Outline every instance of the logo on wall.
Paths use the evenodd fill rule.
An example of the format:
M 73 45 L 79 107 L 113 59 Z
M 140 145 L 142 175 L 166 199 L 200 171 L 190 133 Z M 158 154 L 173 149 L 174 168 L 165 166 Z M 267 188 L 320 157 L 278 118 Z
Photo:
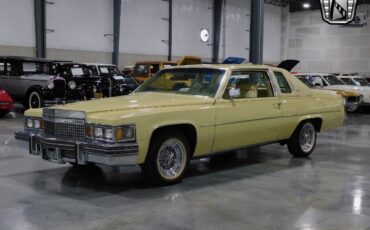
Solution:
M 321 1 L 321 5 L 322 15 L 323 19 L 330 24 L 347 24 L 354 20 L 356 12 L 357 2 L 357 0 L 319 0 Z

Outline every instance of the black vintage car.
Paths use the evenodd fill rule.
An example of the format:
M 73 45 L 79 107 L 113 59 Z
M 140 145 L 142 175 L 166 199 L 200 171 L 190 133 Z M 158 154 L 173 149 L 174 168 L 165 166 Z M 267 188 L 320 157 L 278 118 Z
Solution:
M 126 74 L 122 74 L 119 70 L 116 65 L 107 64 L 87 63 L 90 74 L 95 75 L 100 77 L 101 79 L 100 89 L 104 97 L 110 97 L 115 96 L 126 95 L 134 91 L 140 84 L 130 76 Z
M 57 77 L 65 79 L 67 87 L 66 88 L 66 97 L 69 102 L 84 100 L 89 100 L 95 98 L 102 98 L 103 96 L 101 89 L 101 78 L 97 76 L 90 74 L 86 65 L 78 63 L 68 62 L 52 62 L 51 65 L 52 73 Z
M 27 57 L 13 56 L 0 56 L 0 86 L 8 92 L 15 101 L 22 102 L 25 108 L 37 108 L 59 104 L 63 104 L 68 102 L 66 95 L 66 82 L 64 78 L 53 76 L 51 69 L 52 61 L 44 59 Z

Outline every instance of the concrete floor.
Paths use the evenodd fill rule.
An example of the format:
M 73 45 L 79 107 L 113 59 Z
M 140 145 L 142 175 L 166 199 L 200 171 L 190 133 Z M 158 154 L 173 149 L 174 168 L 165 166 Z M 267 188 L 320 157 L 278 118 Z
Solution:
M 327 133 L 319 133 L 318 146 L 310 159 L 292 159 L 286 148 L 278 145 L 272 145 L 218 157 L 194 161 L 183 183 L 168 187 L 150 187 L 142 177 L 138 167 L 123 168 L 112 170 L 105 168 L 91 168 L 84 171 L 65 165 L 58 165 L 43 161 L 38 157 L 30 156 L 26 144 L 13 138 L 13 133 L 23 127 L 22 116 L 19 112 L 0 120 L 0 229 L 9 230 L 74 229 L 262 229 L 286 230 L 291 229 L 309 230 L 370 229 L 370 113 L 350 115 L 344 127 Z

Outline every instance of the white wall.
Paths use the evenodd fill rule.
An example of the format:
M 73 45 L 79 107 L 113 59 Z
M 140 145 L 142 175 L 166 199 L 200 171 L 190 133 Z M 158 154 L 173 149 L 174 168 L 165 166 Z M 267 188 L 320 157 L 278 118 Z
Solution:
M 35 47 L 34 10 L 33 0 L 0 0 L 0 26 L 1 30 L 0 35 L 0 45 L 16 46 L 31 47 Z
M 311 72 L 361 72 L 366 73 L 370 72 L 370 21 L 368 21 L 368 25 L 364 27 L 347 27 L 327 24 L 323 21 L 319 10 L 294 13 L 290 14 L 285 10 L 283 29 L 283 54 L 284 58 L 297 59 L 301 62 L 294 71 Z M 357 13 L 366 12 L 370 15 L 370 5 L 359 5 Z
M 121 32 L 120 41 L 120 52 L 125 53 L 150 54 L 161 55 L 167 55 L 168 45 L 162 42 L 162 40 L 168 40 L 168 22 L 161 19 L 164 18 L 168 18 L 168 3 L 161 0 L 122 0 Z
M 281 7 L 265 4 L 264 25 L 264 50 L 263 54 L 265 63 L 277 63 L 282 60 L 281 53 L 281 31 L 282 16 L 283 8 Z
M 176 56 L 192 55 L 199 56 L 203 58 L 211 58 L 212 54 L 212 47 L 207 45 L 206 43 L 201 42 L 200 37 L 200 31 L 204 28 L 209 29 L 211 36 L 212 34 L 212 4 L 213 4 L 211 0 L 173 0 L 173 55 Z M 210 43 L 212 42 L 212 38 L 210 38 Z
M 46 4 L 46 27 L 56 31 L 47 33 L 46 39 L 49 56 L 61 58 L 75 58 L 69 56 L 68 50 L 76 56 L 76 51 L 84 51 L 81 59 L 86 59 L 87 51 L 92 51 L 93 56 L 98 52 L 104 52 L 104 62 L 108 53 L 112 52 L 113 42 L 111 37 L 104 37 L 104 34 L 113 34 L 113 0 L 52 0 L 53 5 Z M 121 32 L 120 41 L 120 52 L 127 54 L 148 55 L 153 57 L 158 56 L 167 56 L 168 45 L 161 40 L 168 40 L 168 22 L 161 19 L 168 17 L 168 2 L 161 0 L 122 0 Z M 210 60 L 212 56 L 212 48 L 211 44 L 202 43 L 199 36 L 200 30 L 204 28 L 209 29 L 211 37 L 209 43 L 212 43 L 212 15 L 213 0 L 173 0 L 173 56 L 194 55 L 199 56 L 206 60 Z M 33 0 L 1 0 L 0 5 L 0 41 L 0 45 L 34 47 L 35 43 L 34 26 L 34 9 Z M 225 39 L 221 37 L 221 41 L 225 40 L 225 45 L 221 43 L 219 56 L 221 60 L 225 56 L 236 56 L 249 57 L 249 31 L 245 31 L 250 28 L 250 0 L 227 0 L 225 12 L 226 28 Z M 265 5 L 265 38 L 264 42 L 265 50 L 264 54 L 266 62 L 276 62 L 280 61 L 281 8 L 270 5 Z
M 220 54 L 219 56 L 223 59 L 227 57 L 233 56 L 240 57 L 249 57 L 249 39 L 250 19 L 250 0 L 247 1 L 243 0 L 227 0 L 226 7 L 224 11 L 225 15 L 225 34 L 222 28 L 222 37 L 220 47 Z M 225 45 L 223 45 L 223 41 L 225 41 Z
M 55 32 L 50 32 L 46 34 L 48 48 L 81 50 L 100 51 L 112 51 L 113 42 L 111 37 L 104 37 L 104 34 L 111 34 L 113 31 L 113 14 L 112 16 L 113 1 L 107 0 L 51 0 L 56 4 L 52 5 L 46 4 L 46 28 L 55 30 Z

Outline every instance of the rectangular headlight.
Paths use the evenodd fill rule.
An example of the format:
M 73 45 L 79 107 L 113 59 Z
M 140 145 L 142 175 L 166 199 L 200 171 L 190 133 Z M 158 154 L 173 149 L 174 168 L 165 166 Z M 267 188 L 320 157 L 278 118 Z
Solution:
M 87 125 L 86 128 L 86 134 L 88 138 L 98 139 L 102 140 L 119 142 L 126 141 L 130 141 L 135 139 L 135 130 L 134 126 L 115 126 L 117 127 L 112 126 L 92 125 Z
M 42 129 L 44 128 L 44 124 L 42 119 L 40 118 L 32 118 L 28 117 L 30 118 L 26 118 L 25 124 L 25 128 L 28 129 Z
M 101 127 L 94 127 L 94 137 L 97 138 L 103 138 L 103 128 Z

